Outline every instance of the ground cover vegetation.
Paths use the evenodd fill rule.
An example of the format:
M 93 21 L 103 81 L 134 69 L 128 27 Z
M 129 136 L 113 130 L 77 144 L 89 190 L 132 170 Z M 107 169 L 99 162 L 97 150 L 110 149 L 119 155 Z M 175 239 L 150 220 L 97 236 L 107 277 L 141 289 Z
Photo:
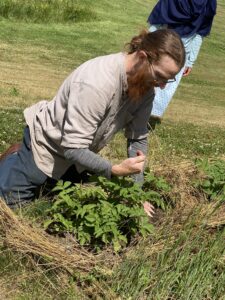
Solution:
M 205 38 L 199 58 L 190 77 L 184 79 L 162 122 L 149 137 L 150 145 L 144 189 L 134 186 L 129 179 L 120 179 L 110 182 L 102 178 L 90 184 L 73 186 L 69 183 L 59 183 L 52 194 L 47 195 L 25 207 L 12 211 L 0 200 L 0 299 L 133 299 L 225 300 L 225 238 L 225 186 L 224 91 L 224 27 L 225 0 L 219 0 L 217 14 L 210 38 Z M 89 58 L 123 50 L 125 43 L 144 26 L 150 10 L 156 1 L 130 0 L 126 1 L 90 0 L 57 0 L 37 1 L 2 0 L 0 4 L 0 154 L 12 143 L 21 140 L 24 125 L 23 108 L 42 99 L 51 99 L 64 78 L 78 65 Z M 126 142 L 121 131 L 103 151 L 102 155 L 116 162 L 126 157 Z M 143 213 L 142 204 L 146 199 L 155 205 L 156 215 L 149 220 Z
M 57 185 L 52 191 L 59 192 L 58 196 L 52 207 L 48 210 L 50 217 L 43 226 L 51 232 L 62 233 L 72 233 L 81 245 L 88 245 L 95 250 L 99 250 L 105 245 L 113 245 L 114 252 L 118 252 L 123 247 L 127 246 L 132 237 L 139 233 L 141 236 L 146 237 L 153 232 L 153 225 L 149 222 L 149 218 L 142 208 L 145 201 L 149 201 L 157 207 L 165 210 L 166 204 L 161 193 L 168 191 L 169 185 L 161 178 L 157 178 L 146 172 L 144 186 L 141 188 L 139 184 L 135 184 L 131 178 L 112 178 L 111 180 L 101 177 L 95 177 L 89 181 L 93 183 L 86 186 L 79 184 L 73 185 L 69 182 L 65 182 L 59 181 Z M 151 190 L 153 185 L 157 187 L 158 191 Z

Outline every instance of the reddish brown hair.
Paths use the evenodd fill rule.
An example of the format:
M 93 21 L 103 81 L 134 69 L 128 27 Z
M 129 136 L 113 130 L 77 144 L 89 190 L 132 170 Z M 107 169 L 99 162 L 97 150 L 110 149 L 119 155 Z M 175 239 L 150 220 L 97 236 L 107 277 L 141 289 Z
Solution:
M 184 66 L 185 60 L 185 52 L 183 44 L 180 37 L 175 31 L 168 29 L 161 29 L 153 32 L 148 32 L 147 30 L 143 30 L 138 36 L 134 36 L 131 41 L 128 45 L 129 46 L 128 53 L 131 54 L 137 51 L 144 50 L 147 55 L 150 61 L 156 63 L 160 60 L 163 55 L 167 55 L 175 61 L 180 70 Z

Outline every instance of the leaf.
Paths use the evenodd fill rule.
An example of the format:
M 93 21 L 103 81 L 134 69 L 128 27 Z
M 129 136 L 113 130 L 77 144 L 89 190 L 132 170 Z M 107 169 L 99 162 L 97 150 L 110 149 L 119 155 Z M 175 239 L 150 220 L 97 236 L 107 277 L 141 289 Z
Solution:
M 72 183 L 69 181 L 65 181 L 63 184 L 63 188 L 66 189 L 70 186 L 71 186 Z
M 79 241 L 82 247 L 86 242 L 86 238 L 84 236 L 80 238 Z
M 89 215 L 85 216 L 85 219 L 89 222 L 93 224 L 94 227 L 94 224 L 92 223 L 94 223 L 96 218 L 92 215 L 90 215 L 92 216 Z
M 119 235 L 118 238 L 119 239 L 125 242 L 126 245 L 128 241 L 127 240 L 126 236 L 122 235 Z
M 121 250 L 121 245 L 119 241 L 118 240 L 114 240 L 112 241 L 113 243 L 113 247 L 115 252 L 119 252 L 117 251 Z
M 56 222 L 52 219 L 48 219 L 50 220 L 46 220 L 43 225 L 45 230 L 46 229 L 50 226 L 48 225 L 50 225 L 54 222 Z
M 86 204 L 88 205 L 84 205 L 83 207 L 86 211 L 90 211 L 91 210 L 97 206 L 96 204 Z
M 144 229 L 148 232 L 150 233 L 154 232 L 154 228 L 153 224 L 147 223 L 149 224 L 145 224 L 141 227 Z
M 65 229 L 69 230 L 72 229 L 72 222 L 69 220 L 68 220 L 65 218 L 59 213 L 58 213 L 54 215 L 55 221 L 60 222 L 65 228 Z
M 108 243 L 108 241 L 107 236 L 104 232 L 101 238 L 102 242 L 106 244 Z
M 103 231 L 100 227 L 99 229 L 96 230 L 95 228 L 95 233 L 94 234 L 96 238 L 100 237 L 102 235 Z

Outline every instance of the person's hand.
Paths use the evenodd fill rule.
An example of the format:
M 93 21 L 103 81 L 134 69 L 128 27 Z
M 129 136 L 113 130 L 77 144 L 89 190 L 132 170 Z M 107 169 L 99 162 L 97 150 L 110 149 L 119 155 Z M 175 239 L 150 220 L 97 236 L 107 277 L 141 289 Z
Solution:
M 185 67 L 183 74 L 184 78 L 185 77 L 187 76 L 191 73 L 192 69 L 191 67 Z
M 144 210 L 149 217 L 153 217 L 154 212 L 155 214 L 154 207 L 154 206 L 148 202 L 146 200 L 143 204 Z
M 135 157 L 129 158 L 123 161 L 119 164 L 113 165 L 112 168 L 112 174 L 118 176 L 125 176 L 129 175 L 136 174 L 143 172 L 145 159 L 146 158 L 142 151 L 138 150 L 137 152 L 137 156 Z

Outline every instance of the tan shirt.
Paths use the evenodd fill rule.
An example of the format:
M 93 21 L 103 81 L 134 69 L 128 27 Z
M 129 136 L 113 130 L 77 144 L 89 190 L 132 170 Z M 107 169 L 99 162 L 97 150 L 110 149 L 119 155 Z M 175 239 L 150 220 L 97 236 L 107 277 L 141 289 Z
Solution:
M 147 124 L 154 95 L 153 89 L 138 103 L 132 102 L 126 95 L 127 85 L 127 81 L 125 69 L 125 55 L 122 53 L 118 53 L 91 59 L 80 66 L 64 81 L 55 97 L 50 102 L 46 101 L 42 101 L 24 110 L 25 119 L 30 129 L 32 150 L 35 162 L 40 170 L 41 170 L 47 175 L 56 179 L 60 178 L 71 164 L 64 156 L 65 149 L 70 148 L 88 148 L 97 154 L 109 141 L 116 132 L 125 127 L 125 136 L 130 139 L 143 139 L 148 135 Z

